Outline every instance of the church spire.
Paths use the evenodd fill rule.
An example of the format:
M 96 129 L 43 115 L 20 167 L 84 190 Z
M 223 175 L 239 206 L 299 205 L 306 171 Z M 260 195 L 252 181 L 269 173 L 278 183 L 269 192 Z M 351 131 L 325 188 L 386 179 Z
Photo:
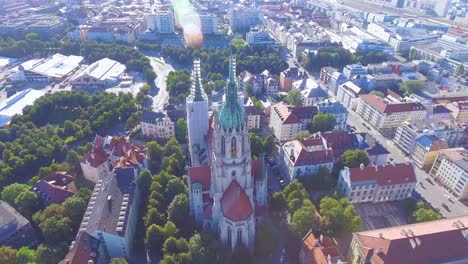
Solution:
M 194 68 L 192 78 L 193 85 L 194 89 L 193 94 L 193 101 L 203 101 L 205 100 L 202 90 L 201 85 L 200 66 L 200 61 L 199 59 L 195 59 L 194 62 Z
M 236 72 L 236 64 L 234 56 L 231 54 L 229 58 L 229 77 L 227 82 L 225 94 L 226 100 L 222 106 L 220 110 L 218 118 L 218 122 L 225 130 L 234 129 L 240 129 L 244 124 L 244 106 L 239 104 L 237 92 Z

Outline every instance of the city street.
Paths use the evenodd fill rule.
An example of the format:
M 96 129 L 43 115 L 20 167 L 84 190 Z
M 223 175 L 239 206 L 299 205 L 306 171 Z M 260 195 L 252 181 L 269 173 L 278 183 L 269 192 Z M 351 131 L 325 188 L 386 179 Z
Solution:
M 170 71 L 175 71 L 171 64 L 164 63 L 162 58 L 150 57 L 148 56 L 154 71 L 157 75 L 155 82 L 156 87 L 158 91 L 156 95 L 153 97 L 153 101 L 152 110 L 157 112 L 163 110 L 166 103 L 167 103 L 169 96 L 168 92 L 166 90 L 166 79 Z
M 445 217 L 454 217 L 468 214 L 468 208 L 463 204 L 452 197 L 453 203 L 449 201 L 446 196 L 447 190 L 440 186 L 433 180 L 431 185 L 425 178 L 430 176 L 427 173 L 415 166 L 415 171 L 418 183 L 415 190 L 428 202 L 435 208 L 440 208 L 440 213 Z M 404 154 L 391 140 L 384 137 L 373 128 L 366 123 L 371 129 L 366 128 L 363 124 L 365 121 L 353 111 L 349 112 L 348 122 L 349 126 L 356 128 L 356 132 L 364 132 L 368 133 L 384 146 L 390 153 L 390 157 L 399 163 L 404 162 L 413 162 L 410 158 L 405 156 Z M 443 202 L 449 207 L 450 211 L 446 210 L 442 205 Z M 423 186 L 420 185 L 419 182 L 421 182 Z

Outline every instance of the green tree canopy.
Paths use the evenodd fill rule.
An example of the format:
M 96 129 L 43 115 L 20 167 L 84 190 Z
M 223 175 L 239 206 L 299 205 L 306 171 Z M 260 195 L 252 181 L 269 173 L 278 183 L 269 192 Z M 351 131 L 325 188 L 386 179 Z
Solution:
M 32 264 L 36 263 L 36 252 L 33 250 L 26 247 L 21 247 L 17 252 L 17 258 L 16 263 L 19 264 Z
M 374 90 L 369 93 L 380 97 L 383 98 L 385 97 L 383 93 L 379 91 L 375 90 Z
M 322 132 L 329 131 L 333 130 L 336 124 L 336 120 L 334 116 L 332 114 L 328 113 L 319 112 L 314 116 L 312 120 L 312 124 L 313 132 Z
M 295 135 L 294 138 L 296 140 L 303 140 L 308 138 L 311 137 L 311 133 L 309 132 L 310 131 L 304 130 L 300 132 Z
M 187 125 L 187 121 L 183 118 L 179 118 L 177 122 L 176 133 L 176 137 L 179 142 L 183 144 L 184 143 L 186 143 L 187 137 L 188 128 Z
M 337 199 L 330 197 L 324 197 L 320 202 L 320 213 L 322 217 L 323 222 L 322 223 L 327 233 L 333 236 L 340 236 L 346 233 L 352 232 L 357 230 L 361 224 L 360 216 L 356 214 L 354 206 L 345 198 Z
M 190 220 L 192 219 L 189 213 L 190 208 L 189 207 L 189 201 L 186 193 L 182 193 L 175 196 L 175 197 L 170 204 L 168 208 L 168 219 L 174 223 L 180 230 L 183 236 L 188 237 L 192 233 L 193 229 L 193 222 Z
M 367 166 L 370 162 L 370 161 L 367 154 L 364 150 L 346 150 L 341 156 L 342 164 L 346 167 L 352 168 L 356 168 L 360 167 L 360 164 L 364 164 L 364 166 Z
M 0 263 L 5 264 L 16 264 L 17 262 L 17 251 L 14 249 L 10 247 L 6 246 L 2 246 L 1 248 L 0 246 Z
M 123 258 L 113 258 L 110 263 L 111 264 L 128 264 L 128 262 Z
M 69 217 L 58 216 L 56 215 L 47 219 L 42 223 L 41 228 L 44 238 L 45 242 L 48 244 L 56 244 L 63 241 L 65 237 L 68 240 L 73 237 L 72 230 L 72 223 Z
M 295 106 L 302 106 L 304 101 L 301 92 L 297 89 L 293 89 L 291 90 L 290 90 L 284 100 L 289 104 Z
M 400 90 L 404 93 L 405 96 L 408 96 L 412 94 L 419 94 L 424 88 L 424 84 L 422 81 L 416 80 L 407 80 L 407 81 L 400 83 L 399 86 Z
M 302 237 L 306 235 L 311 229 L 315 231 L 317 228 L 316 229 L 316 224 L 315 211 L 313 207 L 309 206 L 303 206 L 295 212 L 294 213 L 292 217 L 291 226 L 291 230 Z

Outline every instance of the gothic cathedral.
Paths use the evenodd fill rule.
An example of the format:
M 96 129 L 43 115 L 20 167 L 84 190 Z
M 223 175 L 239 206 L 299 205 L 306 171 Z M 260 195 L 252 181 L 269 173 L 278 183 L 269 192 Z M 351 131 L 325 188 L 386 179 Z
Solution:
M 248 133 L 245 122 L 244 107 L 238 98 L 238 93 L 235 69 L 235 59 L 231 56 L 229 62 L 229 78 L 226 86 L 224 103 L 209 116 L 207 98 L 201 88 L 199 60 L 194 62 L 192 93 L 187 100 L 187 114 L 189 137 L 189 144 L 192 166 L 189 170 L 188 184 L 189 188 L 190 210 L 191 214 L 195 219 L 197 226 L 209 229 L 218 234 L 221 241 L 233 249 L 241 244 L 253 251 L 255 236 L 256 212 L 263 211 L 267 204 L 267 177 L 263 157 L 259 160 L 252 160 Z

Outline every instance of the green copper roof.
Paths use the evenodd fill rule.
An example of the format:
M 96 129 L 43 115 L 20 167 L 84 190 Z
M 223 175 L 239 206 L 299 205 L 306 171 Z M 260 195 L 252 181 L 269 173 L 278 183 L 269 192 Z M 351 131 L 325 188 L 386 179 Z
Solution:
M 218 119 L 218 123 L 226 130 L 231 129 L 237 129 L 241 128 L 244 123 L 244 107 L 239 104 L 237 96 L 237 84 L 235 78 L 235 60 L 233 56 L 230 56 L 229 63 L 229 78 L 226 87 L 226 101 L 222 106 L 219 113 Z

